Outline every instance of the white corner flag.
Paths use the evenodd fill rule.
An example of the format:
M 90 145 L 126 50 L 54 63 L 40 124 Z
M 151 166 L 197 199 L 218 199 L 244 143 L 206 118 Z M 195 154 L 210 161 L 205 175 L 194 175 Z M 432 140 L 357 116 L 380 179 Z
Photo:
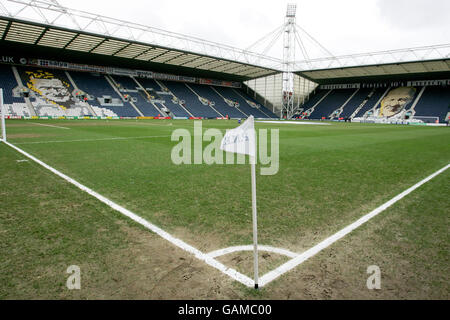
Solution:
M 258 289 L 258 270 L 257 223 L 256 187 L 256 170 L 255 166 L 256 162 L 256 135 L 254 127 L 254 117 L 250 116 L 242 125 L 234 129 L 227 131 L 221 143 L 220 149 L 229 152 L 247 155 L 250 156 L 252 188 L 252 200 L 253 222 L 254 260 L 254 275 L 255 289 Z

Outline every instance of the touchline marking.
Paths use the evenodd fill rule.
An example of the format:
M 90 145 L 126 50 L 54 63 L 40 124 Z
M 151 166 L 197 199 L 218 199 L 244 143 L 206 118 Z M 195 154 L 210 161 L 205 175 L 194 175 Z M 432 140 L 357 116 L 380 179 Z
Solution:
M 32 122 L 32 124 L 39 125 L 43 126 L 56 128 L 70 130 L 70 128 L 57 126 L 45 124 Z
M 206 254 L 192 246 L 179 239 L 174 237 L 165 231 L 125 208 L 112 201 L 57 170 L 19 148 L 8 142 L 1 140 L 7 145 L 55 174 L 119 212 L 145 227 L 185 251 L 193 255 L 198 259 L 213 267 L 227 275 L 233 279 L 249 287 L 254 287 L 254 280 L 243 274 L 231 268 L 229 268 L 215 259 L 216 257 L 233 252 L 240 251 L 247 251 L 248 246 L 232 247 L 211 252 Z M 300 254 L 296 254 L 287 250 L 275 248 L 267 246 L 261 246 L 265 251 L 276 250 L 278 253 L 294 257 L 291 260 L 262 276 L 259 280 L 259 286 L 263 287 L 285 273 L 291 270 L 329 246 L 344 237 L 357 228 L 382 212 L 418 188 L 450 168 L 450 163 L 448 165 L 434 173 L 361 218 L 315 246 Z
M 231 268 L 227 267 L 215 259 L 203 253 L 197 249 L 181 240 L 174 237 L 160 228 L 152 224 L 146 220 L 125 208 L 119 205 L 89 188 L 85 186 L 73 179 L 50 166 L 33 156 L 19 148 L 8 142 L 4 141 L 4 143 L 17 151 L 65 180 L 104 203 L 110 207 L 135 221 L 180 248 L 194 255 L 198 259 L 215 268 L 239 282 L 249 287 L 254 287 L 254 281 L 248 277 Z
M 434 173 L 418 183 L 406 190 L 387 202 L 348 226 L 318 244 L 272 271 L 271 271 L 260 278 L 260 286 L 264 286 L 277 278 L 283 274 L 291 270 L 329 246 L 344 237 L 357 228 L 382 212 L 409 194 L 421 186 L 447 170 L 450 166 L 450 163 L 448 165 Z
M 162 136 L 149 136 L 129 137 L 118 137 L 108 138 L 88 139 L 68 140 L 49 141 L 45 141 L 29 142 L 15 143 L 15 145 L 37 144 L 56 143 L 77 142 L 92 142 L 99 141 L 120 140 L 129 140 L 138 139 L 155 138 L 159 138 L 172 137 L 169 135 L 166 135 Z

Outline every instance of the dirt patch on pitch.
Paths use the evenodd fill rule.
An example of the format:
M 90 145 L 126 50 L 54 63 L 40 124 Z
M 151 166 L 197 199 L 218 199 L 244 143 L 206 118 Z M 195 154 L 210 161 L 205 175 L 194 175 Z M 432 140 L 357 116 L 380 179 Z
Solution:
M 90 279 L 84 275 L 83 290 L 76 292 L 70 292 L 63 298 L 90 299 L 221 299 L 243 299 L 243 293 L 236 290 L 234 281 L 219 271 L 209 266 L 177 247 L 156 235 L 138 226 L 129 226 L 128 223 L 120 222 L 123 231 L 127 234 L 128 248 L 111 252 L 105 259 L 105 265 L 98 265 L 80 266 L 82 270 L 91 270 L 84 273 L 95 275 Z M 100 273 L 103 277 L 99 278 L 99 271 L 105 267 L 105 272 Z
M 252 251 L 246 251 L 242 252 L 237 252 L 225 255 L 216 259 L 225 265 L 234 269 L 241 273 L 246 275 L 253 280 L 254 274 L 254 265 L 253 267 L 254 260 Z M 259 275 L 261 276 L 269 272 L 278 267 L 289 260 L 290 258 L 285 256 L 270 252 L 259 252 L 258 257 L 258 263 Z

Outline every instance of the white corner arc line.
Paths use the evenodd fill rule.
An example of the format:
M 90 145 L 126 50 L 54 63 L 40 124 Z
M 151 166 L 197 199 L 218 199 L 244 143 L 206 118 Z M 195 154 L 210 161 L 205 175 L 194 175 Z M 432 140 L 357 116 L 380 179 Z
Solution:
M 45 124 L 39 123 L 31 122 L 32 124 L 37 125 L 43 126 L 56 128 L 60 129 L 64 129 L 69 130 L 71 129 L 67 127 L 62 127 L 58 126 Z
M 448 165 L 429 176 L 413 186 L 406 190 L 387 202 L 348 226 L 306 251 L 272 271 L 269 272 L 260 278 L 260 286 L 266 285 L 283 274 L 291 270 L 329 246 L 342 238 L 348 234 L 385 210 L 412 192 L 421 186 L 450 168 L 450 163 Z
M 218 257 L 236 252 L 247 251 L 253 251 L 255 246 L 251 245 L 247 245 L 245 246 L 240 246 L 230 247 L 213 251 L 207 254 L 209 256 L 213 258 L 217 258 Z M 294 258 L 300 255 L 298 254 L 285 249 L 272 247 L 273 246 L 258 245 L 258 251 L 261 251 L 270 252 L 286 256 L 290 258 Z
M 255 281 L 231 268 L 227 267 L 218 261 L 181 240 L 174 237 L 165 231 L 125 208 L 119 205 L 80 183 L 57 170 L 17 147 L 8 142 L 2 141 L 7 145 L 50 171 L 70 183 L 74 185 L 83 191 L 96 198 L 110 207 L 126 216 L 180 248 L 194 255 L 198 259 L 213 267 L 227 275 L 233 279 L 249 287 L 253 287 Z

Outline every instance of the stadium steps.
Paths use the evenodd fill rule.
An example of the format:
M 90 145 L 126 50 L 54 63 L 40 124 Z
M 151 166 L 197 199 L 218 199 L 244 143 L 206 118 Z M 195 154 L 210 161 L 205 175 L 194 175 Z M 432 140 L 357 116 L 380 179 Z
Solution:
M 113 78 L 113 77 L 109 75 L 105 75 L 105 78 L 107 81 L 116 92 L 122 100 L 123 101 L 125 101 L 125 99 L 119 89 L 119 87 L 117 83 Z M 144 117 L 144 115 L 138 107 L 132 101 L 128 101 L 129 103 L 136 111 L 141 117 Z
M 322 95 L 321 95 L 319 100 L 317 101 L 314 100 L 315 104 L 308 109 L 306 109 L 306 112 L 309 119 L 313 112 L 314 113 L 316 108 L 332 93 L 333 89 L 329 90 L 323 90 Z M 316 93 L 319 94 L 321 93 Z
M 221 116 L 218 113 L 208 106 L 203 105 L 199 100 L 197 96 L 186 87 L 184 83 L 180 82 L 170 81 L 161 81 L 172 93 L 174 95 L 181 101 L 181 105 L 196 117 L 211 118 L 216 118 Z
M 12 71 L 16 80 L 17 83 L 20 89 L 22 89 L 24 88 L 22 80 L 16 67 L 14 66 L 12 66 Z M 25 97 L 23 98 L 29 110 L 30 115 L 33 116 L 37 116 L 36 110 L 35 109 L 31 102 L 30 98 L 25 98 Z
M 344 103 L 343 105 L 342 105 L 331 113 L 329 113 L 331 114 L 327 117 L 331 119 L 338 118 L 339 118 L 343 112 L 344 109 L 349 103 L 357 94 L 360 90 L 359 88 L 354 91 L 354 92 Z
M 72 85 L 74 87 L 75 91 L 81 91 L 77 86 L 75 82 L 72 78 L 70 74 L 66 71 L 65 70 L 65 74 L 67 78 Z M 84 107 L 85 105 L 87 109 L 88 107 L 89 112 L 94 116 L 98 116 L 92 107 L 89 103 L 84 103 Z
M 434 86 L 428 86 L 424 91 L 422 96 L 415 108 L 416 113 L 415 116 L 432 116 L 439 117 L 439 122 L 445 122 L 447 114 L 448 114 L 450 105 L 450 87 Z
M 414 116 L 416 112 L 415 109 L 417 105 L 422 97 L 425 91 L 427 86 L 423 86 L 416 98 L 413 104 L 409 110 L 407 111 L 410 111 L 412 116 Z
M 360 88 L 358 91 L 343 109 L 341 114 L 339 116 L 340 118 L 349 119 L 347 118 L 352 118 L 352 116 L 358 108 L 362 108 L 369 98 L 369 96 L 374 90 L 366 88 Z
M 135 117 L 139 116 L 135 109 L 128 103 L 123 101 L 120 97 L 107 81 L 104 76 L 97 73 L 93 73 L 76 71 L 70 71 L 70 74 L 77 86 L 89 96 L 88 103 L 92 106 L 94 110 L 99 110 L 106 114 L 114 113 L 119 117 Z M 120 100 L 123 105 L 122 106 L 104 105 L 102 106 L 98 100 L 99 97 L 109 96 L 114 99 Z M 96 111 L 97 116 L 100 113 Z
M 388 87 L 377 101 L 373 106 L 373 107 L 366 111 L 363 116 L 366 117 L 370 111 L 372 114 L 374 114 L 376 110 L 381 103 L 382 101 L 388 94 L 393 88 L 392 87 Z
M 249 115 L 244 112 L 238 107 L 233 107 L 229 106 L 226 102 L 227 99 L 217 90 L 213 87 L 210 88 L 215 92 L 215 93 L 221 97 L 224 102 L 229 108 L 233 108 L 239 112 L 241 117 L 242 117 L 242 114 L 245 117 L 249 117 Z
M 254 99 L 248 96 L 247 98 L 245 97 L 238 91 L 233 88 L 232 90 L 243 99 L 245 100 L 249 100 L 253 102 L 258 105 L 260 105 L 260 108 L 258 109 L 256 109 L 268 118 L 272 118 L 263 110 L 261 109 L 265 108 Z
M 151 101 L 151 97 L 149 93 L 147 91 L 135 77 L 131 76 L 131 78 L 147 97 L 148 100 L 158 112 L 165 117 L 170 116 L 164 112 L 159 108 L 158 108 L 156 104 Z
M 260 103 L 255 99 L 249 95 L 247 95 L 248 99 L 242 94 L 242 90 L 240 93 L 240 90 L 232 89 L 237 94 L 243 98 L 243 99 L 252 101 L 253 102 L 258 105 L 260 105 L 260 107 L 258 110 L 262 113 L 268 118 L 277 118 L 277 116 L 263 105 L 263 104 Z
M 205 99 L 209 101 L 208 107 L 209 106 L 211 108 L 222 117 L 224 117 L 225 116 L 221 113 L 212 105 L 214 101 L 208 99 L 199 95 L 193 88 L 186 83 L 185 82 L 186 87 L 190 90 L 200 99 Z
M 377 90 L 375 87 L 374 89 L 369 92 L 367 96 L 357 107 L 350 116 L 351 119 L 355 118 L 358 113 L 360 113 L 360 112 L 370 100 L 375 94 Z
M 222 96 L 214 90 L 214 87 L 210 85 L 196 84 L 189 84 L 189 86 L 202 96 L 207 99 L 215 102 L 214 108 L 225 117 L 227 116 L 230 118 L 242 118 L 247 115 L 245 115 L 235 107 L 231 107 L 227 104 Z
M 239 110 L 243 112 L 247 115 L 252 115 L 256 118 L 266 118 L 266 116 L 256 108 L 252 107 L 247 101 L 247 100 L 251 101 L 248 99 L 244 98 L 240 95 L 235 92 L 232 88 L 226 87 L 217 87 L 216 90 L 221 93 L 222 96 L 229 100 L 238 102 L 239 104 Z
M 160 86 L 161 90 L 167 90 L 167 92 L 169 92 L 171 97 L 175 98 L 178 102 L 179 103 L 174 103 L 171 98 L 170 100 L 169 98 L 169 102 L 161 103 L 161 105 L 165 107 L 171 111 L 174 114 L 179 117 L 195 117 L 190 111 L 181 104 L 181 100 L 172 93 L 162 82 L 155 80 L 154 81 Z M 170 107 L 167 106 L 169 105 Z M 181 108 L 181 113 L 180 111 Z

